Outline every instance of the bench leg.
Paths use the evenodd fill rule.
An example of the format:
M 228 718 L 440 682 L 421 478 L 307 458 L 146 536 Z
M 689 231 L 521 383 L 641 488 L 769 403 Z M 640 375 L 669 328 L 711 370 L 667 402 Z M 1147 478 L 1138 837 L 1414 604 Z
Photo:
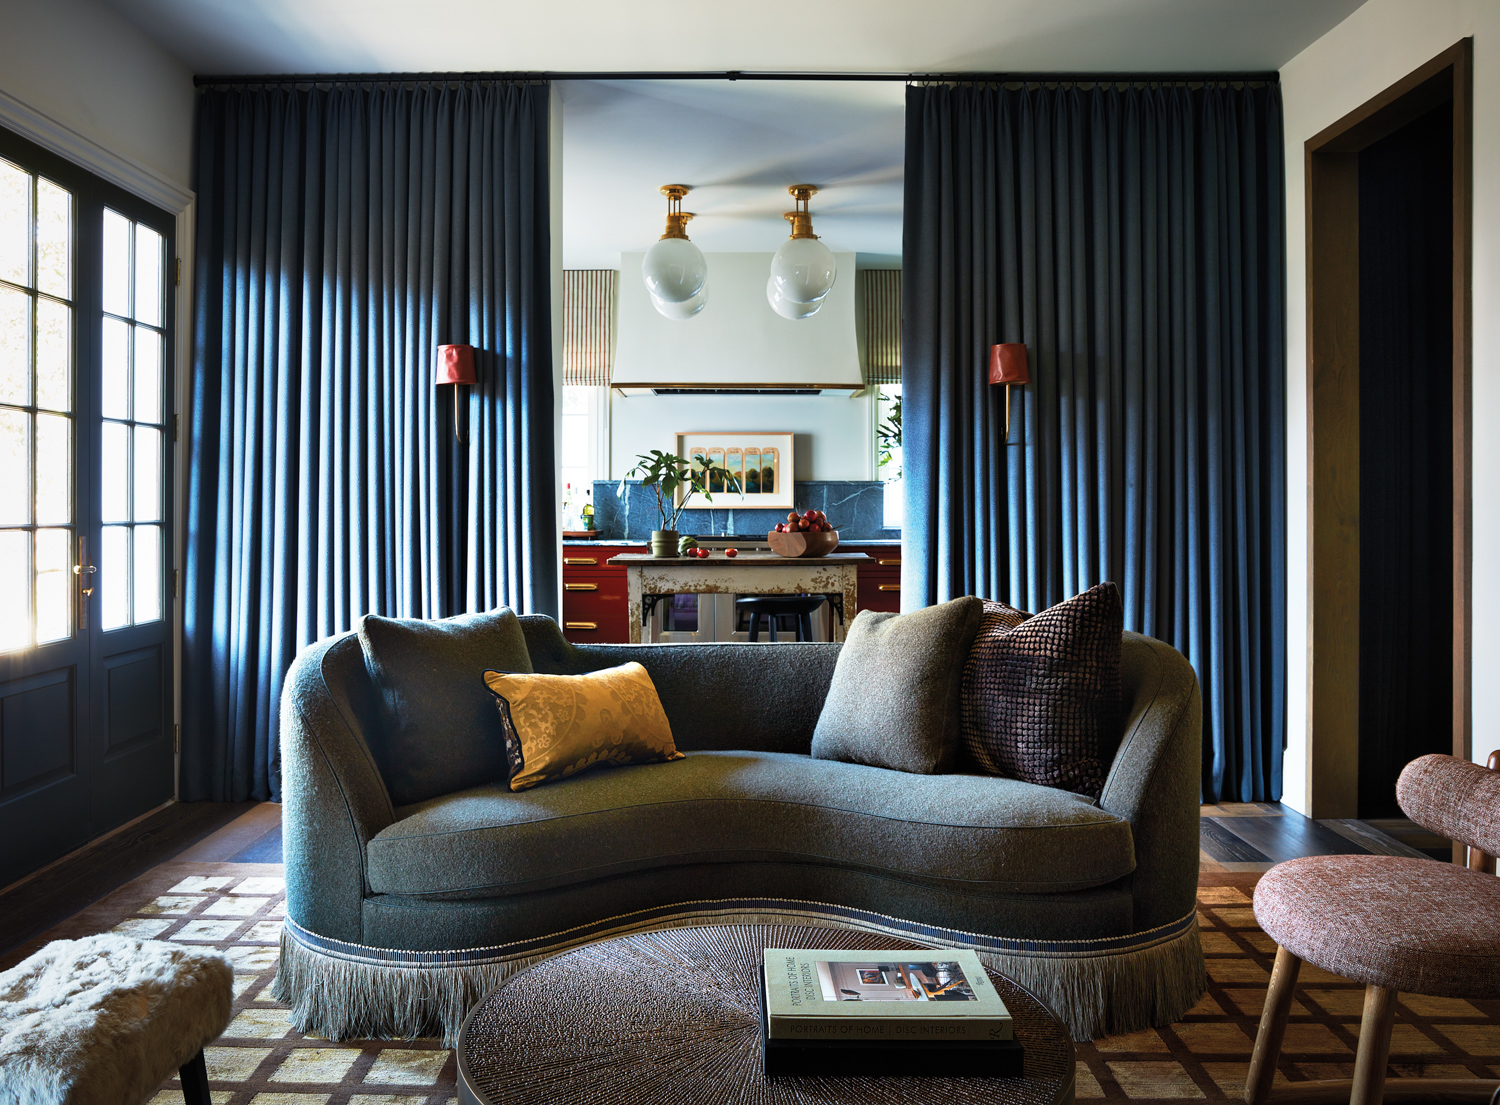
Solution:
M 1245 1096 L 1247 1105 L 1262 1105 L 1268 1098 L 1273 1082 L 1302 960 L 1279 946 L 1277 953 L 1247 1077 Z
M 195 1056 L 180 1068 L 179 1074 L 186 1105 L 210 1105 L 211 1101 L 204 1052 L 200 1049 Z

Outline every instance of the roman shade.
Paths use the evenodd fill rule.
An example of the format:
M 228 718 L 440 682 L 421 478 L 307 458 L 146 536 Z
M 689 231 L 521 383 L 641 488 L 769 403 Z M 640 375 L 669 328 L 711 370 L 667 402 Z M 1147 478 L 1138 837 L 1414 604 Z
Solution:
M 610 384 L 613 361 L 615 304 L 617 271 L 606 270 L 564 270 L 563 382 L 567 385 L 606 387 Z

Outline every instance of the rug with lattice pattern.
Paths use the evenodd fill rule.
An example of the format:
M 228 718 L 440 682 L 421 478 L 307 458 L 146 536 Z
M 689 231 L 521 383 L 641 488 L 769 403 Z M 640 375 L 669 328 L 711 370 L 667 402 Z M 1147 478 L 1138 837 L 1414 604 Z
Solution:
M 1 962 L 7 967 L 46 940 L 108 930 L 222 950 L 236 965 L 234 1018 L 224 1036 L 206 1050 L 213 1105 L 447 1105 L 456 1098 L 454 1055 L 436 1040 L 333 1042 L 300 1034 L 289 1024 L 286 1007 L 269 999 L 285 897 L 280 864 L 166 863 Z M 1077 1045 L 1078 1098 L 1144 1102 L 1191 1099 L 1225 1103 L 1239 1100 L 1275 948 L 1255 924 L 1249 896 L 1255 876 L 1206 873 L 1199 892 L 1199 917 L 1209 973 L 1209 992 L 1181 1021 L 1171 1026 Z M 1500 1078 L 1500 1002 L 1402 996 L 1392 1039 L 1391 1075 L 1449 1078 Z M 1305 965 L 1277 1076 L 1282 1083 L 1351 1075 L 1363 987 Z M 151 1105 L 177 1105 L 182 1099 L 175 1079 L 164 1084 Z

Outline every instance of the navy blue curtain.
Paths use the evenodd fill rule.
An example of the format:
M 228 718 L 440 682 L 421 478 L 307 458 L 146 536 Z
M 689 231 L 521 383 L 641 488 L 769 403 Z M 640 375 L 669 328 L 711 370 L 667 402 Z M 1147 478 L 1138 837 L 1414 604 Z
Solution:
M 204 88 L 199 97 L 196 133 L 197 228 L 195 357 L 189 449 L 181 787 L 184 799 L 268 799 L 279 795 L 278 708 L 284 674 L 302 646 L 347 629 L 364 613 L 430 619 L 508 604 L 523 612 L 557 613 L 548 185 L 548 86 L 538 82 L 393 82 Z M 453 343 L 475 345 L 479 383 L 471 388 L 434 387 L 436 346 Z
M 1276 82 L 910 87 L 907 102 L 903 302 L 904 498 L 903 603 L 913 608 L 972 592 L 1036 611 L 1108 579 L 1121 587 L 1127 627 L 1171 642 L 1193 662 L 1205 696 L 1203 792 L 1207 800 L 1275 800 L 1280 796 L 1285 717 L 1284 193 L 1281 100 Z M 1013 429 L 1004 433 L 1004 389 L 986 384 L 989 346 L 1002 342 L 1026 343 L 1032 384 L 1013 393 Z

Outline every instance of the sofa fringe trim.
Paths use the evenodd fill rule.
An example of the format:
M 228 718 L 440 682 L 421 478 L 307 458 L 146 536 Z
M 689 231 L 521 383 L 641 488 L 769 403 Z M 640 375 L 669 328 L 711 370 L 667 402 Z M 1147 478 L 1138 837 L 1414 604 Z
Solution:
M 1078 1041 L 1138 1030 L 1178 1020 L 1206 991 L 1206 975 L 1195 912 L 1158 928 L 1120 937 L 1067 941 L 1017 940 L 936 927 L 866 911 L 795 900 L 755 899 L 692 902 L 629 914 L 539 938 L 488 947 L 428 952 L 371 947 L 317 935 L 286 919 L 272 997 L 291 1006 L 291 1021 L 300 1031 L 336 1040 L 355 1038 L 415 1038 L 439 1035 L 453 1048 L 467 1013 L 480 998 L 532 964 L 585 944 L 635 933 L 711 925 L 807 925 L 876 933 L 921 944 L 972 949 L 988 967 L 1010 976 L 1053 1008 Z
M 1136 950 L 1089 956 L 1057 957 L 977 953 L 986 966 L 1010 977 L 1046 1002 L 1067 1025 L 1074 1039 L 1081 1041 L 1133 1032 L 1177 1022 L 1206 992 L 1207 978 L 1197 923 L 1170 939 Z

